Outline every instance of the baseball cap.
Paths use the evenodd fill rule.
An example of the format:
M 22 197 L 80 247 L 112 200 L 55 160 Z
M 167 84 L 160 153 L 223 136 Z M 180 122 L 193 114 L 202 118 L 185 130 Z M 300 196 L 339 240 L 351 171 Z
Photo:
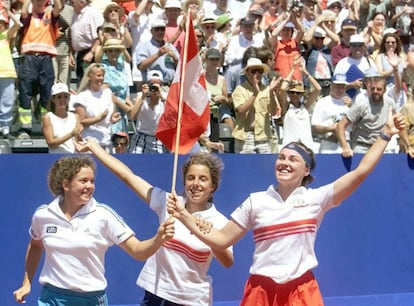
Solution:
M 313 34 L 313 37 L 319 37 L 323 38 L 326 37 L 326 32 L 320 27 L 316 27 L 316 28 Z
M 242 18 L 240 21 L 240 25 L 251 25 L 255 24 L 255 19 L 246 17 Z
M 283 26 L 286 28 L 295 28 L 294 24 L 293 23 L 289 21 L 290 22 L 288 22 Z
M 337 3 L 341 5 L 342 7 L 342 2 L 339 0 L 328 0 L 327 3 L 326 7 L 328 8 L 334 4 L 335 3 Z
M 340 73 L 333 75 L 332 78 L 332 83 L 335 84 L 339 84 L 348 85 L 347 78 L 346 80 L 346 75 L 344 74 L 338 74 Z
M 166 24 L 164 20 L 160 19 L 153 19 L 151 22 L 151 29 L 158 28 L 165 28 L 166 26 Z
M 152 70 L 148 72 L 148 79 L 151 80 L 158 80 L 163 81 L 163 75 L 161 71 L 157 70 Z
M 341 25 L 341 29 L 352 29 L 357 30 L 357 23 L 353 20 L 348 18 L 348 19 L 343 20 L 342 24 Z
M 367 78 L 375 78 L 380 77 L 380 75 L 377 70 L 376 68 L 372 67 L 371 67 L 364 72 L 364 77 Z
M 116 136 L 127 138 L 125 139 L 129 140 L 129 136 L 126 132 L 118 131 L 119 132 L 115 132 L 111 137 L 111 141 L 114 142 L 116 137 L 118 137 Z
M 164 8 L 177 8 L 181 9 L 181 5 L 182 6 L 180 1 L 178 0 L 167 0 L 165 5 Z
M 365 41 L 362 35 L 358 34 L 355 34 L 351 36 L 350 40 L 350 44 L 353 45 L 358 45 L 365 44 Z
M 63 83 L 57 83 L 53 85 L 51 91 L 52 96 L 56 95 L 60 93 L 63 93 L 70 94 L 69 90 L 67 85 Z
M 222 58 L 222 54 L 221 53 L 218 49 L 214 48 L 211 48 L 207 50 L 206 54 L 206 58 L 209 59 Z

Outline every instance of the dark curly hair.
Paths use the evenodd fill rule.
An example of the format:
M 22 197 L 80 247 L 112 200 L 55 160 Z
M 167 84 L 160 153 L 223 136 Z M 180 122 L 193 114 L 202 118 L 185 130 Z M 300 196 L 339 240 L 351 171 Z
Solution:
M 72 156 L 70 157 L 63 157 L 57 160 L 53 165 L 49 171 L 48 178 L 48 186 L 51 193 L 55 196 L 62 195 L 64 194 L 63 185 L 64 180 L 71 181 L 79 172 L 83 167 L 88 167 L 94 170 L 94 174 L 96 171 L 96 164 L 94 160 L 89 156 Z

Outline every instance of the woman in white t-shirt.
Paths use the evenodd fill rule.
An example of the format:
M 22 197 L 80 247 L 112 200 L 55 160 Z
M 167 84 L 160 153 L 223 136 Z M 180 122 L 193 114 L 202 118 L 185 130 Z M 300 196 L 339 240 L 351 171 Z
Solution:
M 232 248 L 227 248 L 218 252 L 205 244 L 197 238 L 180 223 L 175 222 L 175 238 L 167 242 L 152 256 L 146 262 L 137 280 L 137 285 L 145 290 L 144 299 L 140 305 L 145 306 L 166 305 L 211 306 L 213 302 L 212 291 L 212 280 L 208 273 L 211 262 L 214 256 L 220 264 L 229 268 L 234 262 Z M 186 204 L 186 208 L 190 214 L 209 221 L 219 228 L 226 224 L 227 218 L 217 210 L 213 200 L 213 196 L 219 185 L 222 166 L 221 160 L 217 156 L 207 153 L 198 153 L 190 156 L 182 168 L 184 188 L 184 193 L 181 198 Z M 111 171 L 126 183 L 157 215 L 161 224 L 172 217 L 167 212 L 166 201 L 169 193 L 153 185 L 140 176 L 135 174 L 123 163 L 112 155 L 107 153 L 91 139 L 85 143 L 79 142 L 76 145 L 79 151 L 90 151 Z
M 70 98 L 70 93 L 67 85 L 63 83 L 55 83 L 52 88 L 52 96 L 49 107 L 50 111 L 43 116 L 42 125 L 42 129 L 45 140 L 49 148 L 49 153 L 75 153 L 74 140 L 80 137 L 83 128 L 80 122 L 78 115 L 68 111 L 68 107 Z
M 137 239 L 134 232 L 112 208 L 105 204 L 99 202 L 93 197 L 95 189 L 96 165 L 93 159 L 89 156 L 81 156 L 62 157 L 55 162 L 48 173 L 48 187 L 55 198 L 48 204 L 44 204 L 37 208 L 33 216 L 29 232 L 31 237 L 27 249 L 23 281 L 21 287 L 14 291 L 14 297 L 19 304 L 26 303 L 25 298 L 30 292 L 32 287 L 32 281 L 42 256 L 45 260 L 38 280 L 42 286 L 37 305 L 75 305 L 108 306 L 108 302 L 106 294 L 107 280 L 105 276 L 105 256 L 108 249 L 116 244 L 130 256 L 137 260 L 144 260 L 153 254 L 164 243 L 173 237 L 175 230 L 174 221 L 168 220 L 159 227 L 157 233 L 150 239 L 143 241 Z
M 391 109 L 387 121 L 380 135 L 355 169 L 343 175 L 334 181 L 318 188 L 307 187 L 313 180 L 311 173 L 315 166 L 314 152 L 299 142 L 293 142 L 282 148 L 273 168 L 276 180 L 266 191 L 254 192 L 232 213 L 230 221 L 220 229 L 191 215 L 178 197 L 173 193 L 168 197 L 167 204 L 168 212 L 187 227 L 189 231 L 212 248 L 224 250 L 238 241 L 252 230 L 255 247 L 249 278 L 246 283 L 243 297 L 240 305 L 245 306 L 268 305 L 302 305 L 323 306 L 323 301 L 318 284 L 312 272 L 318 263 L 314 250 L 317 233 L 325 214 L 331 209 L 337 207 L 350 196 L 373 170 L 383 154 L 391 137 L 405 128 L 405 122 L 401 114 L 392 115 Z
M 94 63 L 87 68 L 78 89 L 78 93 L 74 98 L 74 102 L 73 104 L 75 111 L 79 116 L 80 121 L 84 128 L 82 133 L 82 137 L 92 137 L 104 148 L 110 152 L 111 150 L 111 124 L 118 122 L 121 118 L 121 114 L 115 111 L 115 107 L 117 100 L 108 86 L 104 84 L 104 80 L 105 70 L 103 65 Z

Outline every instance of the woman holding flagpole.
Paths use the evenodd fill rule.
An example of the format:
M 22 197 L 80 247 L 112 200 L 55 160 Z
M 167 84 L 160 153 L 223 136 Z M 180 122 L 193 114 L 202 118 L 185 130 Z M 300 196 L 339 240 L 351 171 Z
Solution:
M 318 188 L 307 188 L 313 179 L 311 172 L 315 166 L 315 161 L 313 151 L 300 142 L 293 142 L 285 146 L 280 152 L 274 166 L 276 182 L 268 187 L 266 191 L 252 193 L 231 215 L 231 220 L 222 229 L 211 228 L 211 224 L 195 218 L 189 214 L 180 198 L 171 193 L 168 199 L 167 207 L 172 215 L 188 227 L 191 232 L 213 248 L 224 250 L 238 241 L 251 229 L 255 243 L 254 260 L 250 268 L 250 276 L 246 283 L 242 300 L 240 305 L 245 306 L 268 305 L 303 305 L 322 306 L 323 302 L 319 287 L 312 271 L 318 264 L 314 249 L 317 232 L 325 214 L 331 209 L 337 207 L 350 196 L 374 169 L 392 136 L 405 128 L 405 121 L 401 114 L 394 114 L 389 110 L 388 119 L 380 135 L 355 169 L 343 175 L 334 181 Z
M 178 222 L 175 226 L 175 237 L 164 245 L 151 257 L 147 260 L 137 280 L 137 285 L 146 290 L 142 306 L 176 305 L 197 306 L 212 306 L 212 292 L 211 278 L 207 273 L 213 256 L 217 259 L 221 265 L 228 267 L 232 265 L 234 260 L 231 247 L 217 251 L 203 243 Z M 161 134 L 157 133 L 157 137 L 170 149 L 175 152 L 174 159 L 173 181 L 171 190 L 175 190 L 175 183 L 178 153 L 187 153 L 205 130 L 209 119 L 207 92 L 200 82 L 196 87 L 193 83 L 203 79 L 201 72 L 201 64 L 197 49 L 194 49 L 196 39 L 190 15 L 187 26 L 186 37 L 183 48 L 183 65 L 181 72 L 180 83 L 173 83 L 168 96 L 166 108 L 158 126 L 163 122 Z M 198 153 L 190 156 L 182 168 L 184 185 L 184 195 L 180 198 L 185 204 L 187 212 L 197 218 L 205 219 L 212 223 L 215 227 L 220 228 L 228 221 L 226 217 L 217 211 L 213 203 L 213 195 L 219 185 L 222 164 L 219 158 L 208 153 Z M 169 193 L 152 185 L 141 177 L 135 174 L 122 162 L 106 152 L 93 139 L 75 144 L 79 151 L 90 151 L 110 170 L 129 186 L 158 216 L 160 223 L 172 217 L 168 214 L 166 203 Z M 181 116 L 190 120 L 192 130 L 184 129 L 188 137 L 181 137 Z M 201 102 L 206 111 L 201 110 L 197 113 L 192 113 L 188 106 L 182 105 L 193 102 Z M 197 95 L 189 95 L 189 99 L 183 102 L 184 90 L 191 92 L 197 88 Z M 193 69 L 187 70 L 187 64 L 191 60 Z M 166 124 L 175 118 L 175 126 Z M 178 114 L 173 103 L 179 103 Z M 198 101 L 190 100 L 197 96 Z M 163 118 L 168 113 L 168 120 Z M 166 140 L 170 141 L 167 146 Z
M 198 239 L 179 222 L 175 222 L 175 234 L 173 239 L 166 243 L 152 256 L 146 262 L 137 280 L 137 285 L 146 290 L 141 306 L 178 305 L 195 306 L 212 305 L 212 292 L 211 277 L 207 274 L 211 261 L 215 257 L 221 265 L 229 268 L 233 263 L 232 247 L 218 251 L 209 247 Z M 224 226 L 228 221 L 226 217 L 216 210 L 213 200 L 213 195 L 219 185 L 222 166 L 221 160 L 217 157 L 208 153 L 198 153 L 191 156 L 183 166 L 184 194 L 181 198 L 189 214 L 209 221 L 217 228 Z M 135 174 L 123 163 L 112 155 L 109 154 L 91 138 L 86 141 L 76 143 L 77 150 L 82 152 L 90 151 L 111 171 L 130 187 L 158 216 L 160 224 L 171 218 L 167 211 L 166 203 L 169 193 L 154 186 L 141 177 Z

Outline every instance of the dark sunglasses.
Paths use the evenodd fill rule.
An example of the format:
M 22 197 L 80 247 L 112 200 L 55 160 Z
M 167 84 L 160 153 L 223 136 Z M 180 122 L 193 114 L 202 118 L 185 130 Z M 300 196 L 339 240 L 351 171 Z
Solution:
M 121 146 L 127 146 L 128 143 L 126 142 L 116 142 L 115 145 L 116 147 Z
M 292 91 L 288 91 L 289 94 L 294 95 L 302 95 L 303 93 L 302 92 Z
M 260 68 L 256 68 L 258 69 L 252 69 L 249 71 L 253 74 L 260 73 L 258 74 L 263 74 L 264 70 Z
M 121 51 L 121 49 L 106 49 L 105 51 L 109 53 L 120 53 Z

